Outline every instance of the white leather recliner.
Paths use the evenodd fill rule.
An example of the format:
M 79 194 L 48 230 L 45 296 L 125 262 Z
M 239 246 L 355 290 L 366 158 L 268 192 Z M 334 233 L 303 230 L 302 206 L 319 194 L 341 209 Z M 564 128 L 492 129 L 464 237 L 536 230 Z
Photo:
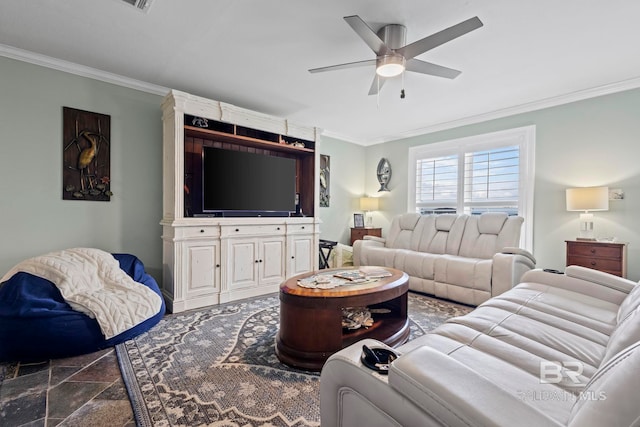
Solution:
M 421 215 L 414 213 L 405 213 L 393 219 L 386 239 L 370 236 L 353 243 L 353 257 L 355 265 L 375 265 L 395 268 L 408 273 L 410 289 L 475 306 L 513 287 L 525 272 L 535 267 L 535 258 L 528 251 L 518 248 L 523 217 L 509 216 L 505 213 L 485 213 L 481 215 Z
M 511 290 L 489 300 L 467 315 L 451 319 L 433 331 L 395 349 L 401 355 L 391 363 L 388 376 L 381 375 L 365 367 L 360 360 L 363 344 L 373 347 L 386 347 L 371 339 L 354 344 L 331 356 L 324 366 L 321 375 L 321 423 L 323 427 L 378 426 L 520 426 L 619 427 L 640 426 L 640 394 L 637 389 L 640 369 L 640 286 L 628 280 L 590 269 L 573 266 L 567 268 L 564 275 L 535 270 L 525 273 L 520 284 Z

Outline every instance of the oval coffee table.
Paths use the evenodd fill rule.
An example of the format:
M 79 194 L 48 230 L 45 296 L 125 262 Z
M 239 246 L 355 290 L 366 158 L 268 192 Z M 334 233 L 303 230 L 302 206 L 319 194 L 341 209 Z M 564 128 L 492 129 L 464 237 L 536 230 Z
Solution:
M 280 288 L 280 327 L 276 340 L 276 354 L 280 361 L 288 365 L 308 370 L 320 370 L 328 357 L 332 354 L 349 345 L 364 338 L 374 338 L 390 346 L 396 346 L 406 342 L 409 336 L 409 325 L 407 314 L 408 277 L 406 273 L 392 268 L 372 267 L 360 267 L 364 272 L 368 269 L 386 270 L 392 275 L 368 283 L 340 286 L 330 289 L 305 288 L 298 285 L 298 280 L 316 275 L 348 270 L 344 268 L 316 271 L 295 276 L 283 282 Z M 342 329 L 342 308 L 348 307 L 388 308 L 389 313 L 373 314 L 374 323 L 371 327 L 352 330 Z

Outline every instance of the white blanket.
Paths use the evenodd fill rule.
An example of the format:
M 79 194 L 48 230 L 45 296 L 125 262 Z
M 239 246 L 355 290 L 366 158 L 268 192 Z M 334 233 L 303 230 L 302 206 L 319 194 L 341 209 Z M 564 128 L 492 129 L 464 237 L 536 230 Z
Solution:
M 75 248 L 51 253 L 22 261 L 11 269 L 0 281 L 1 284 L 19 271 L 26 272 L 50 281 L 57 286 L 66 302 L 74 309 L 96 319 L 106 339 L 111 338 L 133 327 L 157 314 L 161 308 L 161 297 L 151 289 L 135 281 L 119 267 L 119 263 L 110 253 L 91 248 Z

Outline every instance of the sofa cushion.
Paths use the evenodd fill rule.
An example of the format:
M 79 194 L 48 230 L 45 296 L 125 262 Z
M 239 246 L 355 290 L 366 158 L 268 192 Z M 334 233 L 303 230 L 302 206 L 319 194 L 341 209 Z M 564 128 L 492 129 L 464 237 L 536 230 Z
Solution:
M 437 282 L 450 284 L 455 286 L 491 292 L 492 264 L 491 260 L 472 258 L 467 258 L 449 255 L 443 255 L 438 258 L 435 263 L 435 279 Z
M 393 218 L 385 245 L 388 248 L 403 249 L 415 249 L 417 246 L 420 233 L 416 228 L 418 226 L 421 215 L 414 213 L 406 213 Z
M 393 267 L 407 273 L 409 276 L 424 279 L 434 279 L 435 263 L 440 256 L 436 254 L 419 252 L 406 250 L 398 250 L 397 249 Z
M 422 217 L 420 221 L 421 223 L 419 242 L 417 246 L 414 250 L 421 252 L 436 254 L 446 254 L 457 255 L 460 247 L 468 215 L 443 214 L 441 215 L 427 215 Z
M 640 340 L 640 315 L 638 314 L 640 311 L 640 307 L 637 307 L 636 309 L 627 314 L 628 315 L 618 323 L 608 342 L 605 355 L 602 361 L 602 365 L 606 363 L 619 352 Z
M 620 306 L 617 317 L 618 322 L 625 318 L 632 312 L 636 310 L 640 305 L 640 285 L 636 285 L 629 294 L 624 300 Z
M 570 427 L 630 426 L 638 426 L 640 421 L 638 416 L 639 412 L 637 386 L 637 374 L 640 370 L 640 341 L 617 355 L 601 367 L 582 391 L 578 400 L 574 403 L 568 425 Z
M 398 249 L 394 249 L 383 247 L 370 247 L 366 249 L 368 250 L 362 252 L 361 256 L 361 260 L 360 264 L 367 266 L 378 266 L 389 267 L 394 268 L 394 262 Z
M 478 216 L 472 216 L 467 220 L 459 252 L 460 256 L 475 258 L 489 259 L 506 247 L 515 247 L 519 246 L 519 237 L 523 218 L 514 216 L 510 217 L 505 213 L 485 213 Z

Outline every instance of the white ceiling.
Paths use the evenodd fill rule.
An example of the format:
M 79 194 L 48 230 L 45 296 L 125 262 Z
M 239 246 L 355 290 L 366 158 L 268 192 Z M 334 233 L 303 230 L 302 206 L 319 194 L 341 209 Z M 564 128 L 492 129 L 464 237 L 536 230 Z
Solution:
M 327 135 L 367 145 L 546 105 L 558 100 L 576 99 L 607 91 L 640 86 L 639 24 L 640 2 L 632 0 L 170 0 L 155 0 L 146 14 L 119 0 L 0 0 L 0 54 L 15 56 L 16 49 L 62 60 L 166 88 L 171 88 L 289 119 L 302 125 L 319 126 Z M 374 58 L 374 54 L 342 18 L 349 15 L 358 15 L 376 31 L 387 23 L 405 24 L 409 43 L 477 15 L 485 26 L 424 54 L 417 58 L 463 71 L 458 78 L 451 80 L 407 72 L 404 84 L 406 99 L 400 99 L 401 78 L 387 82 L 379 97 L 367 95 L 374 73 L 373 66 L 310 75 L 307 69 Z

